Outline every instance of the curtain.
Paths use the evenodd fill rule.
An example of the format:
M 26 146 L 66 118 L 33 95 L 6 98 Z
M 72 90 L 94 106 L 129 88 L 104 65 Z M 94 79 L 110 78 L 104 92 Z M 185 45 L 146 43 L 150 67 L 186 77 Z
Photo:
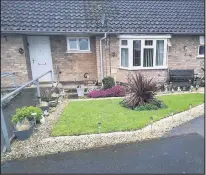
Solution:
M 134 41 L 133 42 L 133 66 L 141 66 L 141 40 L 136 40 Z
M 144 51 L 144 55 L 143 59 L 144 59 L 143 63 L 143 67 L 153 67 L 153 48 L 145 48 Z
M 124 67 L 128 67 L 128 48 L 121 48 L 121 66 Z
M 157 40 L 156 47 L 156 66 L 163 66 L 164 52 L 164 40 Z

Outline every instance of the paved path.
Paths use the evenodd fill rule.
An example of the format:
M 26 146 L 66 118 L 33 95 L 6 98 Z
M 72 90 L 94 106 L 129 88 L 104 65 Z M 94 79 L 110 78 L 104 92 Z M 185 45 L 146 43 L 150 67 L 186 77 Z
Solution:
M 178 127 L 173 130 L 163 138 L 153 140 L 145 141 L 138 143 L 122 144 L 114 146 L 72 152 L 62 153 L 34 158 L 29 158 L 25 160 L 21 160 L 8 162 L 1 166 L 1 172 L 4 173 L 73 173 L 159 173 L 157 174 L 164 173 L 204 173 L 204 141 L 203 132 L 204 128 L 202 124 L 204 121 L 204 117 L 200 117 Z M 201 127 L 201 129 L 197 128 Z M 185 135 L 178 135 L 183 134 Z

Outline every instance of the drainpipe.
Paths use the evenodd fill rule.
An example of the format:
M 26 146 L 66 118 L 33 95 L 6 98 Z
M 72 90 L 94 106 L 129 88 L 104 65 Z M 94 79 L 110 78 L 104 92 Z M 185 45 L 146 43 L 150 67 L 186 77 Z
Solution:
M 105 33 L 104 37 L 100 39 L 100 65 L 101 77 L 101 81 L 104 77 L 103 64 L 103 60 L 102 47 L 102 40 L 106 39 L 107 35 L 107 33 Z

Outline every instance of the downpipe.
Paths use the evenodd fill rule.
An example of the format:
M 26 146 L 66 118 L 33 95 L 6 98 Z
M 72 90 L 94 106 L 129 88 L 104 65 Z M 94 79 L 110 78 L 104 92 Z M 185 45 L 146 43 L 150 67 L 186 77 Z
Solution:
M 104 77 L 104 73 L 103 68 L 104 68 L 103 61 L 102 46 L 102 41 L 106 39 L 107 35 L 107 33 L 105 33 L 103 38 L 100 39 L 100 67 L 101 77 L 101 81 L 102 81 Z M 103 84 L 102 83 L 102 85 L 103 85 Z

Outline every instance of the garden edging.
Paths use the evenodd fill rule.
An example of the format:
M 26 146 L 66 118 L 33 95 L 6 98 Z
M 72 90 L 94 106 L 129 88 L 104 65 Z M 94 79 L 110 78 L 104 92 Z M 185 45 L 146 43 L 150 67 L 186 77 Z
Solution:
M 51 114 L 48 119 L 49 119 L 46 124 L 39 127 L 39 131 L 27 141 L 21 142 L 16 142 L 12 147 L 12 151 L 4 155 L 1 160 L 2 162 L 6 160 L 21 158 L 32 157 L 36 156 L 56 153 L 61 152 L 72 151 L 92 148 L 95 147 L 100 147 L 108 145 L 113 145 L 121 143 L 125 143 L 134 142 L 161 137 L 174 127 L 184 123 L 197 117 L 204 114 L 204 104 L 199 105 L 191 109 L 191 116 L 189 110 L 165 118 L 160 120 L 153 123 L 152 130 L 154 132 L 151 132 L 151 126 L 149 125 L 141 129 L 134 131 L 116 132 L 112 133 L 96 134 L 85 135 L 75 136 L 69 136 L 51 137 L 50 135 L 53 125 L 58 119 L 65 106 L 69 104 L 67 99 L 62 103 L 61 103 L 58 110 Z M 44 131 L 45 128 L 48 131 Z

